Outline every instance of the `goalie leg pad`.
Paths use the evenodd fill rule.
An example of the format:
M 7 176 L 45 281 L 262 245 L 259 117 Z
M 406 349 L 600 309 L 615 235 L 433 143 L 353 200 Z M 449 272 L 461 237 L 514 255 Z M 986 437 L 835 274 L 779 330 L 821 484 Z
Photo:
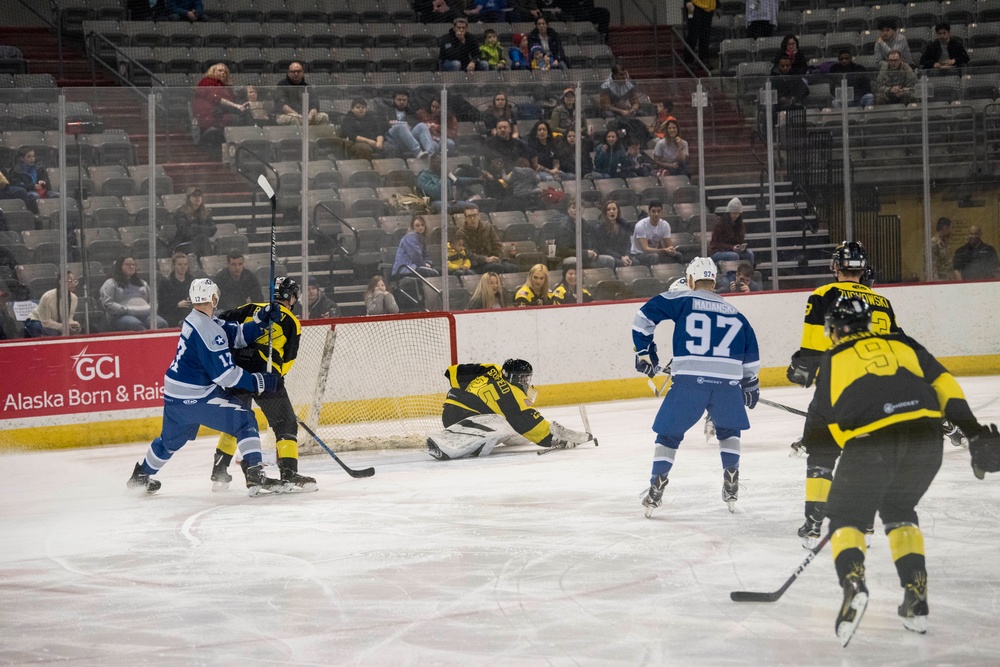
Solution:
M 428 440 L 442 452 L 445 458 L 454 459 L 469 456 L 487 456 L 497 444 L 516 434 L 502 415 L 490 415 L 479 415 L 464 419 L 443 430 L 430 434 Z

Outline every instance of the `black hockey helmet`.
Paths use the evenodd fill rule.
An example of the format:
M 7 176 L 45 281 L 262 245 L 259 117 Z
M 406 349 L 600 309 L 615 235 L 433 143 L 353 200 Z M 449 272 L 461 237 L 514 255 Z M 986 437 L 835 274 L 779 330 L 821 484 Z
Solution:
M 527 392 L 531 384 L 533 369 L 530 363 L 522 359 L 507 359 L 502 366 L 502 377 L 509 383 L 518 387 Z
M 834 333 L 841 337 L 856 333 L 868 331 L 871 323 L 871 310 L 869 304 L 860 297 L 841 295 L 825 315 L 825 332 L 830 337 Z
M 275 279 L 274 288 L 274 293 L 275 299 L 282 301 L 288 301 L 293 295 L 298 299 L 300 290 L 299 285 L 291 277 L 283 276 Z
M 857 241 L 845 241 L 837 246 L 833 253 L 830 267 L 831 271 L 835 273 L 839 271 L 864 271 L 867 264 L 867 254 L 862 244 Z

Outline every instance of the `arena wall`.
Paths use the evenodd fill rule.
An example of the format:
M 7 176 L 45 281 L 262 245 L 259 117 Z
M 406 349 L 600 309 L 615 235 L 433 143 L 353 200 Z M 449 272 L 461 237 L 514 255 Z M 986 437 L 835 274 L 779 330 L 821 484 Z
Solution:
M 142 336 L 115 336 L 11 342 L 0 345 L 0 449 L 68 447 L 148 440 L 158 434 L 162 375 L 172 356 L 176 331 Z M 522 357 L 534 364 L 540 406 L 644 397 L 650 394 L 644 377 L 635 374 L 630 327 L 641 300 L 583 306 L 462 313 L 455 314 L 458 360 L 500 362 L 509 357 Z M 893 303 L 901 326 L 945 362 L 956 375 L 1000 374 L 1000 316 L 994 306 L 998 282 L 888 287 L 879 288 Z M 761 350 L 763 386 L 782 386 L 789 357 L 798 347 L 807 291 L 795 291 L 736 296 L 731 299 L 755 327 Z M 666 323 L 656 331 L 661 360 L 671 358 L 670 325 Z M 53 408 L 44 401 L 62 393 L 62 404 Z M 356 381 L 344 372 L 332 381 L 346 384 Z M 139 381 L 119 379 L 129 371 L 143 376 Z M 81 356 L 87 364 L 85 373 L 78 372 Z M 385 395 L 393 397 L 394 385 L 388 384 Z M 432 368 L 428 372 L 439 375 L 444 369 Z M 100 357 L 117 357 L 115 364 Z

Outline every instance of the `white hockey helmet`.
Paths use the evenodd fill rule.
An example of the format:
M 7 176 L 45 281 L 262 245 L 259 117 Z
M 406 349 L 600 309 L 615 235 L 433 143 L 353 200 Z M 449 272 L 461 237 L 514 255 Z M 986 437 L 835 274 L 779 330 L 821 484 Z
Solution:
M 193 280 L 189 289 L 189 297 L 192 304 L 209 303 L 217 304 L 218 300 L 222 295 L 218 286 L 213 280 L 206 278 L 201 278 Z
M 691 291 L 687 283 L 687 277 L 680 277 L 675 280 L 669 287 L 667 291 L 670 293 L 687 291 Z
M 695 257 L 688 265 L 686 269 L 686 276 L 691 278 L 693 282 L 704 280 L 710 280 L 715 281 L 717 274 L 717 267 L 714 261 L 708 257 Z

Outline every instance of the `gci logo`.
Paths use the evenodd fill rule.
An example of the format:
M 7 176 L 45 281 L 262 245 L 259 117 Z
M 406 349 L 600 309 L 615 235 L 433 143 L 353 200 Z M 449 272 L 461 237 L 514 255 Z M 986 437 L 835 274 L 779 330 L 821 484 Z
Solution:
M 88 381 L 97 378 L 106 380 L 120 377 L 120 370 L 119 357 L 103 354 L 88 354 L 86 346 L 81 352 L 71 358 L 73 362 L 73 367 L 77 375 L 81 380 Z

